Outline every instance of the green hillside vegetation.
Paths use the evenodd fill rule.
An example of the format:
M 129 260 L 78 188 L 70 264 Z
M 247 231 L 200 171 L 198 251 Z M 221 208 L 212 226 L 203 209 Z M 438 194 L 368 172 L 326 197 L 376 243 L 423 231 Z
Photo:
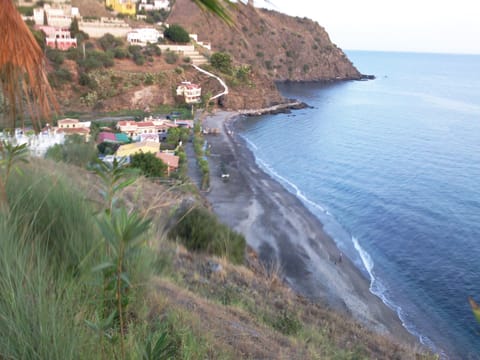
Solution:
M 138 359 L 153 359 L 324 358 L 346 359 L 363 358 L 411 358 L 416 356 L 413 350 L 403 348 L 338 314 L 295 295 L 282 284 L 280 267 L 261 265 L 252 251 L 246 254 L 244 238 L 224 226 L 202 205 L 202 201 L 180 187 L 168 188 L 138 177 L 128 169 L 99 163 L 90 171 L 71 165 L 37 159 L 29 163 L 13 161 L 11 169 L 19 169 L 9 177 L 7 186 L 8 204 L 0 214 L 0 315 L 0 358 L 13 359 Z

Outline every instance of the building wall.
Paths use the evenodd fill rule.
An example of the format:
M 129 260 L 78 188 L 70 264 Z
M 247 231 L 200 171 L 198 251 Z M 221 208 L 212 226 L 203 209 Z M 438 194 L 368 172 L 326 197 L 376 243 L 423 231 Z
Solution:
M 128 32 L 130 32 L 133 30 L 128 24 L 123 21 L 119 21 L 107 19 L 102 19 L 98 21 L 83 21 L 79 22 L 79 30 L 83 31 L 93 38 L 98 38 L 102 37 L 105 33 L 109 33 L 117 37 L 126 37 Z
M 158 45 L 158 47 L 163 51 L 161 52 L 166 51 L 168 50 L 176 52 L 192 52 L 196 49 L 194 49 L 194 45 Z
M 136 13 L 136 5 L 135 1 L 129 0 L 106 0 L 106 2 L 105 3 L 107 7 L 112 7 L 114 11 L 127 15 L 135 15 Z

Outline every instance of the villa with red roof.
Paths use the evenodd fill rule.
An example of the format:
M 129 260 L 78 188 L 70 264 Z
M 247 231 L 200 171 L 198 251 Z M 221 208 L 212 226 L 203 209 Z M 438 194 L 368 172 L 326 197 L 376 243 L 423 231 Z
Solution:
M 200 85 L 191 83 L 192 82 L 185 81 L 180 84 L 177 88 L 176 92 L 177 96 L 184 96 L 186 104 L 192 104 L 201 102 L 201 89 Z
M 77 119 L 65 118 L 67 119 L 58 120 L 57 122 L 58 126 L 53 129 L 55 133 L 62 133 L 66 135 L 71 135 L 76 134 L 84 137 L 87 142 L 90 134 L 90 128 L 91 122 L 89 121 L 85 122 L 81 122 Z

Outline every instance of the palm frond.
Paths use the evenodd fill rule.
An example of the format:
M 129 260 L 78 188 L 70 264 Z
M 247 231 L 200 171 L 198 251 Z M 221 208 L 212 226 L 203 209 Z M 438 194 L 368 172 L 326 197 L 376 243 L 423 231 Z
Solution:
M 23 115 L 24 109 L 28 112 L 38 130 L 41 118 L 48 118 L 54 110 L 58 108 L 48 81 L 45 66 L 45 60 L 43 52 L 17 10 L 12 0 L 0 0 L 0 48 L 0 87 L 8 107 L 9 126 L 14 127 L 17 117 Z
M 235 6 L 230 0 L 192 0 L 199 8 L 203 10 L 211 13 L 217 16 L 231 26 L 234 23 L 228 12 L 227 6 Z

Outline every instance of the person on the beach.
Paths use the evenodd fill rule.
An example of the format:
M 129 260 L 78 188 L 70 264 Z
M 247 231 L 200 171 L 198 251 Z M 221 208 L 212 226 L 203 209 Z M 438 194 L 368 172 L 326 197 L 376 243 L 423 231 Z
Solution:
M 338 262 L 341 263 L 342 261 L 343 254 L 340 252 Z

